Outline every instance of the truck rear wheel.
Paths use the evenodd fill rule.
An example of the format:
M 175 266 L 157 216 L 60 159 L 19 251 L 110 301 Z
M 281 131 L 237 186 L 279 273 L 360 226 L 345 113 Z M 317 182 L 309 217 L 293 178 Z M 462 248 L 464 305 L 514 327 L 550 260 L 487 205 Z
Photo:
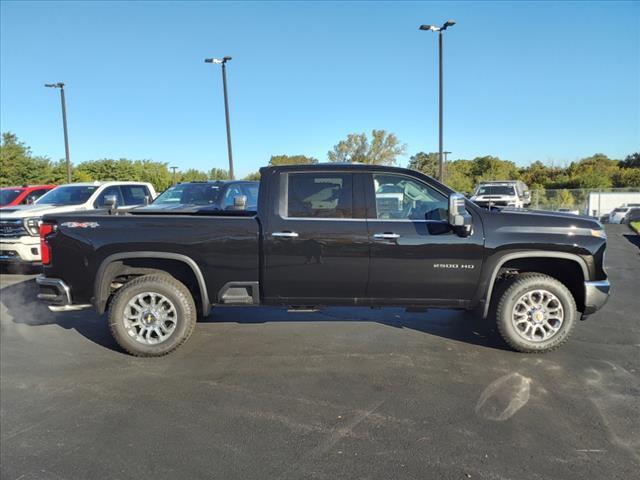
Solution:
M 557 348 L 567 340 L 574 326 L 577 315 L 577 310 L 573 296 L 566 286 L 556 279 L 543 274 L 533 273 L 525 273 L 516 276 L 510 280 L 500 297 L 496 312 L 497 328 L 505 342 L 517 351 L 527 353 L 544 353 Z
M 162 274 L 153 274 L 139 277 L 127 283 L 117 291 L 110 306 L 109 313 L 109 323 L 112 334 L 119 345 L 130 354 L 142 357 L 164 356 L 183 344 L 191 335 L 195 326 L 197 315 L 193 297 L 186 286 L 171 276 Z

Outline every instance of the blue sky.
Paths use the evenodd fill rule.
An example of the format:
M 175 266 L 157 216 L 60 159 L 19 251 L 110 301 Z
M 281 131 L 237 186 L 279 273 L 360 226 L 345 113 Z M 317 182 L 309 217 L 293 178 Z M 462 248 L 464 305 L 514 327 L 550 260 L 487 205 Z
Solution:
M 415 151 L 437 151 L 437 35 L 417 30 L 420 23 L 440 23 L 450 18 L 458 23 L 445 36 L 445 147 L 454 159 L 490 154 L 524 165 L 536 159 L 559 165 L 599 151 L 618 159 L 640 147 L 640 2 L 232 2 L 1 2 L 0 85 L 0 128 L 14 132 L 37 153 L 55 159 L 64 158 L 58 92 L 43 87 L 44 82 L 66 82 L 72 162 L 109 157 L 148 158 L 187 168 L 227 167 L 225 128 L 220 67 L 203 63 L 204 57 L 232 55 L 228 73 L 234 155 L 237 175 L 243 175 L 264 165 L 272 154 L 307 154 L 326 161 L 326 152 L 348 133 L 384 129 L 395 133 L 408 147 L 402 166 Z

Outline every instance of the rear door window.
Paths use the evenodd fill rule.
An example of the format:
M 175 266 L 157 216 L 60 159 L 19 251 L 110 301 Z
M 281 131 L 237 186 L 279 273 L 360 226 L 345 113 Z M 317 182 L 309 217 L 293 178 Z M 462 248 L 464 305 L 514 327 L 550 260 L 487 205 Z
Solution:
M 119 186 L 109 186 L 102 191 L 99 195 L 98 198 L 94 204 L 95 208 L 105 208 L 106 201 L 106 197 L 111 195 L 115 196 L 117 201 L 117 205 L 120 206 L 125 205 L 123 196 Z
M 288 217 L 295 218 L 353 218 L 353 175 L 349 173 L 343 174 L 316 172 L 311 173 L 293 173 L 288 175 L 287 188 L 287 202 L 286 213 Z
M 122 185 L 120 188 L 124 198 L 124 204 L 129 206 L 138 205 L 143 205 L 146 197 L 151 198 L 150 193 L 148 189 L 145 185 Z

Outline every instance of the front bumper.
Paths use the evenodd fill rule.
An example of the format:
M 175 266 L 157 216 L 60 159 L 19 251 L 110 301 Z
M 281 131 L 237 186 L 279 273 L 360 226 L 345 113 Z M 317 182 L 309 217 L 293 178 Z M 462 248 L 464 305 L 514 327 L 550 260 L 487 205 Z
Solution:
M 72 299 L 71 290 L 62 279 L 50 278 L 44 276 L 40 276 L 35 279 L 39 290 L 37 298 L 48 304 L 51 311 L 73 311 L 91 307 L 91 304 L 73 304 Z
M 595 312 L 603 307 L 608 300 L 610 293 L 610 284 L 608 280 L 603 280 L 601 281 L 590 281 L 584 282 L 585 288 L 585 306 L 583 315 L 588 315 Z
M 39 237 L 24 236 L 26 237 L 8 238 L 4 238 L 0 239 L 0 261 L 10 263 L 28 263 L 31 264 L 41 262 Z

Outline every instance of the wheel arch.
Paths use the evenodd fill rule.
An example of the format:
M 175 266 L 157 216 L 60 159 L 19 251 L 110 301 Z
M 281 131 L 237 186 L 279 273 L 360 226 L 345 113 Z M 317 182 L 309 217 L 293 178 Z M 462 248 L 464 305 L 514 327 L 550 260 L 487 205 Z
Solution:
M 535 268 L 526 271 L 537 271 L 540 273 L 546 273 L 564 283 L 573 295 L 579 309 L 584 307 L 584 283 L 589 277 L 589 270 L 585 261 L 579 256 L 575 254 L 564 252 L 552 252 L 532 250 L 507 253 L 501 257 L 493 268 L 490 277 L 485 294 L 484 299 L 483 318 L 487 318 L 491 305 L 493 302 L 492 296 L 501 269 L 510 266 L 510 264 L 517 266 L 517 261 L 525 261 L 545 260 L 547 266 L 556 259 L 558 266 L 563 262 L 571 262 L 582 274 L 582 280 L 579 284 L 567 285 L 563 280 L 561 275 L 555 275 L 544 268 L 537 269 Z
M 124 272 L 146 274 L 156 272 L 162 272 L 172 275 L 172 270 L 168 262 L 184 266 L 187 272 L 191 273 L 195 282 L 194 286 L 199 291 L 193 292 L 198 294 L 202 311 L 206 316 L 211 306 L 205 279 L 198 265 L 192 258 L 182 254 L 167 252 L 145 251 L 125 252 L 117 253 L 107 256 L 101 263 L 96 274 L 96 282 L 94 286 L 94 300 L 96 308 L 99 314 L 104 313 L 111 293 L 110 289 L 112 280 Z M 141 267 L 133 267 L 125 265 L 125 261 L 150 260 L 147 266 Z

